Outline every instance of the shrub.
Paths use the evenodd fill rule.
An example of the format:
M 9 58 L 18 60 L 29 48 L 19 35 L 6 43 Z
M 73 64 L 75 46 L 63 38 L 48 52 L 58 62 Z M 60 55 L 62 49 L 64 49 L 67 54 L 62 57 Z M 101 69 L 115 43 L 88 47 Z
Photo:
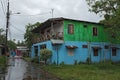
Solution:
M 86 63 L 89 64 L 91 63 L 91 59 L 88 57 L 87 56 Z
M 54 60 L 53 64 L 56 65 L 56 62 Z
M 41 49 L 40 52 L 40 59 L 45 61 L 45 65 L 46 63 L 46 62 L 52 55 L 52 51 L 48 49 Z
M 36 57 L 30 60 L 32 61 L 30 62 L 39 63 L 39 59 L 40 58 Z
M 65 65 L 65 63 L 63 61 L 59 64 L 61 65 Z
M 74 63 L 74 65 L 77 65 L 77 60 L 75 60 Z
M 6 57 L 4 56 L 0 56 L 0 64 L 4 64 L 6 61 Z

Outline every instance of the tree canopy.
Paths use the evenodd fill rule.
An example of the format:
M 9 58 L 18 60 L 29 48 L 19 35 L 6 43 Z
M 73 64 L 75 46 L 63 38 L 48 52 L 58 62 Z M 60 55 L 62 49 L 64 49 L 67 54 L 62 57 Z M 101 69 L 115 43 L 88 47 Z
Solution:
M 37 27 L 41 24 L 38 22 L 34 24 L 30 24 L 26 25 L 26 33 L 24 35 L 25 42 L 29 49 L 31 47 L 35 40 L 38 36 L 38 34 L 30 32 L 35 28 Z
M 115 38 L 119 40 L 120 42 L 120 35 L 119 37 L 120 33 L 120 20 L 119 22 L 120 18 L 120 0 L 86 0 L 88 4 L 90 7 L 89 11 L 90 10 L 92 12 L 97 13 L 95 14 L 99 14 L 103 16 L 104 16 L 104 20 L 101 20 L 100 23 L 103 23 L 106 27 L 107 25 L 107 30 L 109 33 L 112 39 L 113 37 L 115 40 Z
M 8 42 L 8 46 L 10 50 L 12 50 L 16 49 L 16 43 L 14 41 L 10 40 Z
M 6 37 L 5 36 L 5 30 L 2 28 L 0 28 L 0 44 L 6 43 L 5 42 L 6 38 L 5 40 Z

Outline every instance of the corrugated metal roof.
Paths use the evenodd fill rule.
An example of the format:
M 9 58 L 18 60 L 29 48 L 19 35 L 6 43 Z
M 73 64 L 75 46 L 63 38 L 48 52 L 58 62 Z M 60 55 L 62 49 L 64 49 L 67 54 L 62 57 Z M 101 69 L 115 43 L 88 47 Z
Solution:
M 61 18 L 51 18 L 46 21 L 42 23 L 41 24 L 41 25 L 36 28 L 32 30 L 32 32 L 36 32 L 36 33 L 45 28 L 51 26 L 52 21 L 54 25 L 55 24 L 57 24 L 55 23 L 60 22 L 64 20 L 68 20 L 80 22 L 88 23 L 100 25 L 104 25 L 100 23 L 86 21 L 80 20 L 71 19 L 67 18 L 59 17 Z

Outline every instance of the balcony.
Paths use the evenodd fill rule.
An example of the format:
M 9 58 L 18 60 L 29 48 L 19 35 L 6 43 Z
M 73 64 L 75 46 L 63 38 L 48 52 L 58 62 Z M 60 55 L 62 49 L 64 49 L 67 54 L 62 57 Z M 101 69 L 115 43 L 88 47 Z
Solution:
M 34 43 L 38 43 L 50 40 L 63 40 L 63 32 L 57 32 L 53 34 L 49 33 L 40 34 L 40 36 L 35 39 L 34 42 Z

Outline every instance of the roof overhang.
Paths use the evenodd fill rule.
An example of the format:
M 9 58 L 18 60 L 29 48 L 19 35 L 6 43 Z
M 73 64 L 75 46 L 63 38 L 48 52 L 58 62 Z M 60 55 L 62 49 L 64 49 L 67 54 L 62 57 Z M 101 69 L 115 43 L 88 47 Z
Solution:
M 37 33 L 38 33 L 42 30 L 48 27 L 52 27 L 51 26 L 53 22 L 53 26 L 54 25 L 61 22 L 62 21 L 63 21 L 62 17 L 61 19 L 56 18 L 52 18 L 50 19 L 49 19 L 46 21 L 40 24 L 41 25 L 36 28 L 32 30 L 32 32 Z
M 91 48 L 96 49 L 100 49 L 102 48 L 98 46 L 94 46 Z
M 120 49 L 120 48 L 116 47 L 110 47 L 113 49 Z
M 36 28 L 31 31 L 35 33 L 36 33 L 40 32 L 39 31 L 51 26 L 51 23 L 53 23 L 53 25 L 58 23 L 64 20 L 76 21 L 79 22 L 88 23 L 100 25 L 102 25 L 104 24 L 92 22 L 80 20 L 71 19 L 67 18 L 59 17 L 61 18 L 51 18 L 44 22 L 40 24 L 41 25 Z
M 65 42 L 62 40 L 57 40 L 51 39 L 52 44 L 55 45 L 63 44 Z
M 73 45 L 66 45 L 66 48 L 70 49 L 74 49 L 79 48 L 77 46 Z

